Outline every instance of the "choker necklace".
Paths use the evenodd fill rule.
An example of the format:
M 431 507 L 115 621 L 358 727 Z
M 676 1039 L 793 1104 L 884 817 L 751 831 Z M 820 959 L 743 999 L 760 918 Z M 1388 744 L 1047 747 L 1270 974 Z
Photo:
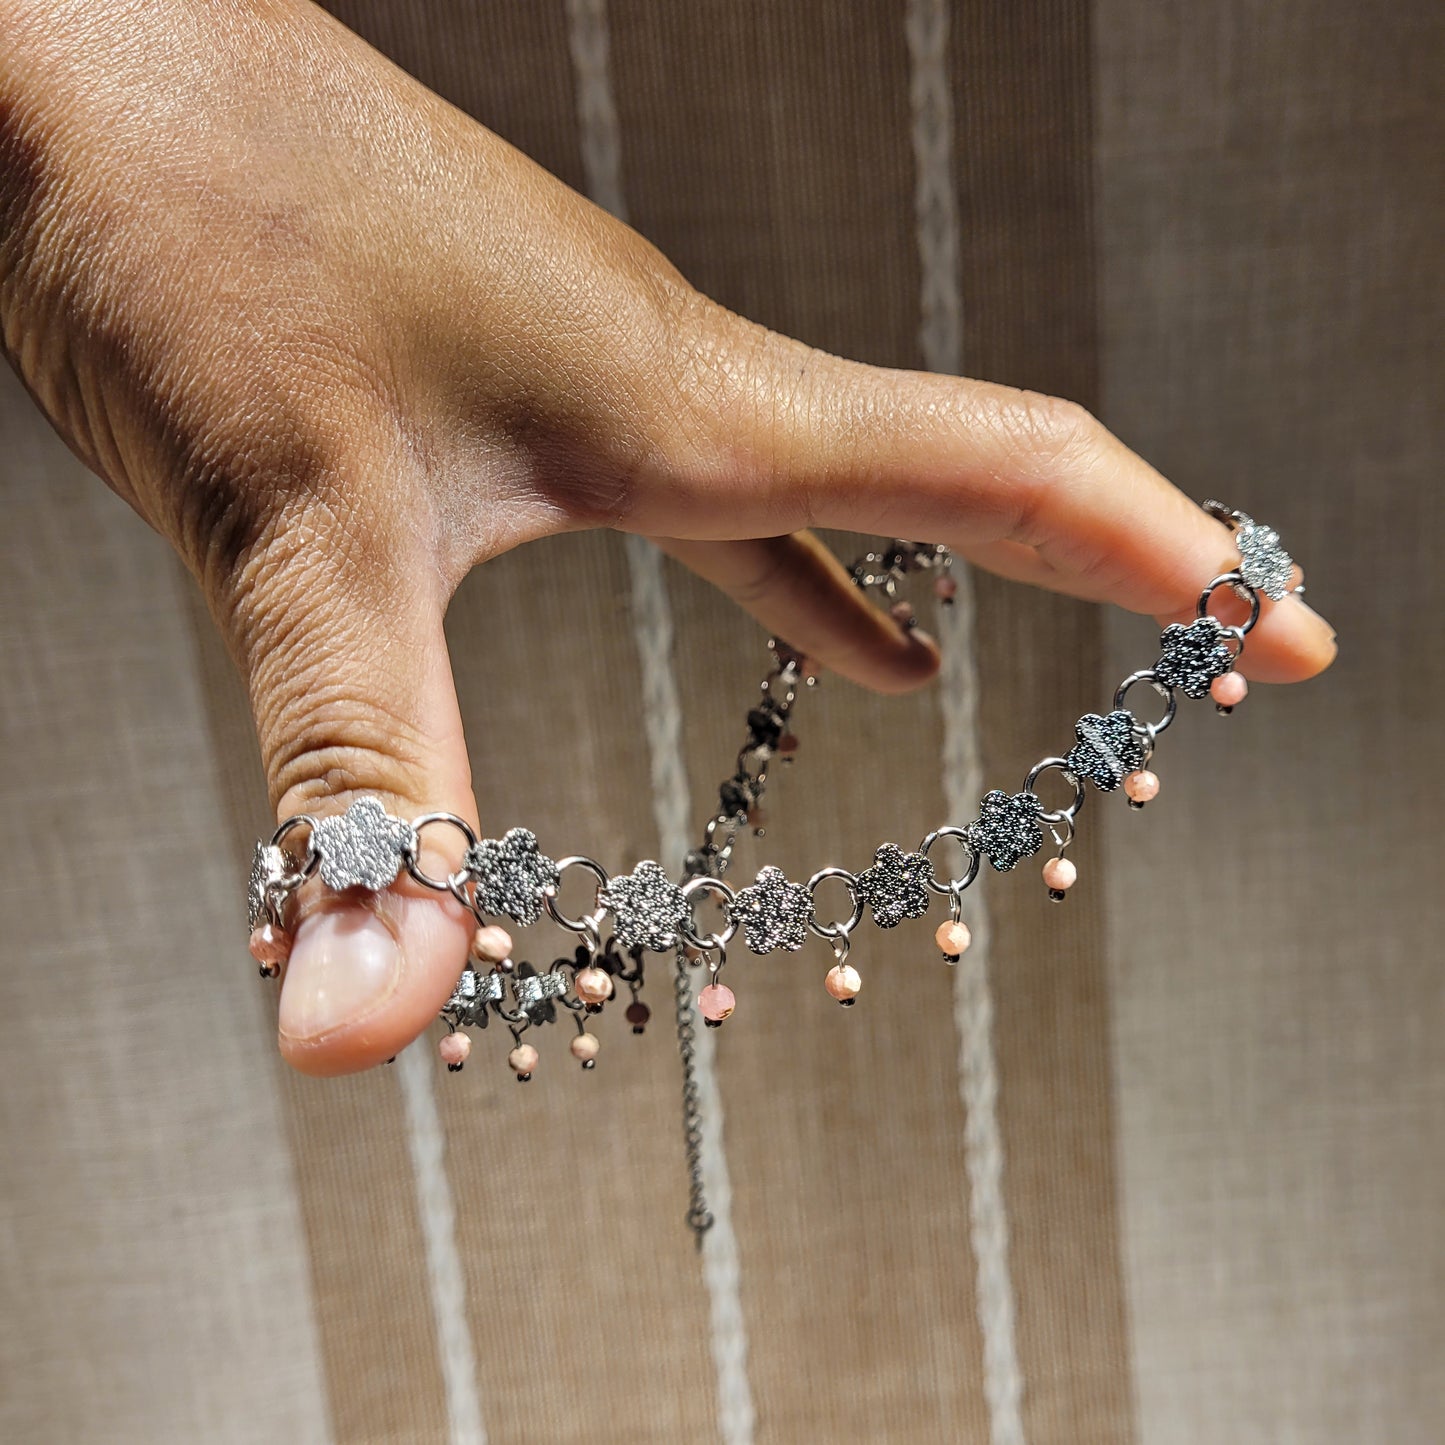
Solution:
M 248 893 L 249 947 L 263 977 L 278 977 L 292 949 L 286 914 L 294 894 L 312 878 L 331 890 L 384 890 L 404 872 L 423 887 L 455 897 L 477 920 L 468 960 L 440 1016 L 446 1028 L 438 1049 L 450 1072 L 460 1071 L 472 1051 L 471 1033 L 498 1018 L 511 1034 L 507 1063 L 522 1083 L 531 1080 L 541 1058 L 528 1033 L 569 1016 L 576 1026 L 568 1048 L 584 1070 L 594 1069 L 601 1044 L 587 1022 L 627 987 L 626 1022 L 640 1035 L 652 1015 L 641 997 L 647 953 L 672 954 L 676 1026 L 683 1067 L 684 1129 L 691 1186 L 688 1224 L 700 1238 L 713 1221 L 703 1194 L 700 1162 L 701 1122 L 694 1052 L 695 1018 L 717 1028 L 732 1016 L 738 1001 L 723 975 L 736 937 L 755 955 L 801 950 L 811 935 L 824 941 L 833 956 L 822 986 L 843 1007 L 856 1004 L 864 979 L 850 959 L 853 935 L 867 916 L 883 930 L 926 914 L 934 898 L 946 899 L 949 915 L 934 934 L 945 963 L 955 963 L 970 944 L 964 900 L 983 863 L 1004 873 L 1053 844 L 1041 871 L 1050 898 L 1062 902 L 1079 875 L 1067 853 L 1089 790 L 1124 793 L 1131 809 L 1142 809 L 1161 789 L 1150 765 L 1158 740 L 1175 719 L 1178 695 L 1212 701 L 1227 716 L 1247 695 L 1247 682 L 1235 669 L 1261 608 L 1260 593 L 1278 602 L 1292 590 L 1293 563 L 1275 531 L 1216 501 L 1204 509 L 1228 527 L 1240 559 L 1203 585 L 1193 621 L 1164 628 L 1156 662 L 1122 680 L 1107 711 L 1078 718 L 1071 747 L 1034 764 L 1018 791 L 990 790 L 972 820 L 940 826 L 911 850 L 885 841 L 861 872 L 825 865 L 804 881 L 791 881 L 775 866 L 765 866 L 748 885 L 736 888 L 725 879 L 741 831 L 763 834 L 762 802 L 773 763 L 791 763 L 799 745 L 790 722 L 799 695 L 817 679 L 809 660 L 777 638 L 769 642 L 772 665 L 746 718 L 746 737 L 697 848 L 687 855 L 678 878 L 652 859 L 615 874 L 587 856 L 550 857 L 527 828 L 513 828 L 500 838 L 479 838 L 464 819 L 444 811 L 405 820 L 390 815 L 377 797 L 361 795 L 339 816 L 290 816 L 255 848 Z M 957 591 L 951 554 L 942 545 L 896 540 L 861 557 L 849 571 L 855 586 L 882 595 L 899 627 L 916 626 L 913 606 L 899 594 L 907 579 L 931 572 L 938 602 L 949 606 Z M 513 940 L 496 918 L 527 927 L 545 916 L 577 939 L 574 949 L 542 969 L 513 958 Z M 462 835 L 461 865 L 443 878 L 424 872 L 420 858 L 422 833 L 445 826 Z M 571 917 L 558 903 L 562 879 L 574 871 L 588 876 L 591 908 Z M 1249 608 L 1245 621 L 1228 626 L 1209 611 L 1222 588 Z M 1159 696 L 1161 712 L 1143 720 L 1129 706 L 1130 694 L 1143 683 Z M 962 860 L 959 874 L 941 877 L 932 852 L 948 839 Z M 1057 774 L 1066 800 L 1048 808 L 1038 792 L 1048 774 Z M 715 925 L 705 932 L 695 910 L 712 901 Z M 829 913 L 818 902 L 823 888 L 843 898 Z

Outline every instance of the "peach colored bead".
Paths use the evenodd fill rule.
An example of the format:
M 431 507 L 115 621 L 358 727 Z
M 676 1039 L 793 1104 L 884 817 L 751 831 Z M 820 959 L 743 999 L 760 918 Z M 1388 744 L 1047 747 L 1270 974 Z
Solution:
M 946 574 L 937 578 L 934 585 L 935 595 L 946 604 L 952 603 L 957 596 L 958 584 L 955 578 Z
M 614 986 L 610 975 L 604 970 L 595 966 L 589 966 L 578 971 L 574 984 L 577 995 L 584 1003 L 598 1005 L 606 1002 L 613 994 Z
M 293 939 L 287 931 L 268 922 L 260 925 L 252 931 L 249 941 L 249 949 L 254 959 L 269 976 L 275 976 L 291 954 Z
M 521 1079 L 530 1075 L 537 1065 L 539 1058 L 537 1050 L 529 1044 L 519 1044 L 508 1054 L 508 1064 Z
M 1127 775 L 1124 781 L 1124 789 L 1130 800 L 1141 804 L 1149 801 L 1156 797 L 1160 789 L 1159 778 L 1150 770 L 1137 770 Z
M 1054 857 L 1045 862 L 1042 871 L 1043 880 L 1048 888 L 1053 890 L 1064 891 L 1072 887 L 1077 880 L 1077 867 L 1072 861 L 1064 857 Z
M 827 972 L 825 986 L 829 994 L 841 1003 L 850 1004 L 855 1000 L 861 989 L 862 979 L 857 970 L 850 965 L 839 963 Z
M 498 964 L 510 958 L 513 947 L 513 940 L 507 930 L 495 925 L 482 925 L 475 930 L 471 944 L 471 955 L 475 961 L 490 964 Z
M 913 607 L 906 601 L 899 601 L 892 604 L 889 610 L 892 618 L 902 626 L 906 628 L 913 626 L 915 621 Z
M 1218 705 L 1225 707 L 1233 707 L 1243 702 L 1248 692 L 1247 680 L 1238 673 L 1228 672 L 1212 680 L 1210 687 L 1210 692 L 1213 699 Z
M 447 1034 L 440 1039 L 438 1047 L 441 1059 L 450 1067 L 459 1068 L 469 1057 L 472 1045 L 470 1037 L 461 1031 Z
M 582 1033 L 574 1036 L 570 1041 L 569 1048 L 573 1057 L 584 1063 L 595 1060 L 600 1050 L 600 1041 L 596 1036 L 589 1033 Z
M 935 941 L 945 956 L 951 959 L 955 959 L 969 948 L 971 941 L 971 933 L 967 925 L 957 921 L 940 924 L 935 934 Z
M 724 985 L 713 983 L 703 988 L 698 997 L 698 1007 L 707 1023 L 718 1025 L 733 1014 L 736 1004 L 735 996 L 730 988 Z

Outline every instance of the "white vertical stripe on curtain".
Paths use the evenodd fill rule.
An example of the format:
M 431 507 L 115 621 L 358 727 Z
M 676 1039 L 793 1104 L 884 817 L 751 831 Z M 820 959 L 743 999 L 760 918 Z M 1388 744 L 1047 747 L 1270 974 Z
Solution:
M 432 1087 L 436 1056 L 426 1035 L 402 1051 L 397 1061 L 398 1080 L 403 1098 L 420 1224 L 424 1242 L 429 1293 L 435 1321 L 440 1365 L 443 1379 L 450 1445 L 488 1445 L 479 1396 L 475 1355 L 466 1312 L 465 1280 L 455 1232 L 455 1212 L 445 1158 L 445 1138 Z
M 740 1260 L 731 1212 L 731 1186 L 723 1139 L 722 1103 L 717 1084 L 713 1037 L 706 1029 L 697 1031 L 696 1070 L 702 1116 L 701 1167 L 713 1224 L 702 1240 L 702 1267 L 710 1304 L 711 1348 L 715 1367 L 719 1434 L 725 1445 L 753 1445 L 755 1414 L 747 1365 L 748 1343 L 740 1296 Z M 644 715 L 650 756 L 654 815 L 664 864 L 670 870 L 680 868 L 689 846 L 691 807 L 682 754 L 682 715 L 673 663 L 673 624 L 660 553 L 642 538 L 627 537 L 627 553 L 631 574 L 633 619 L 642 676 Z M 569 46 L 573 60 L 582 157 L 590 197 L 620 220 L 627 220 L 620 166 L 620 129 L 611 85 L 608 22 L 604 0 L 567 0 Z
M 1008 1254 L 1008 1220 L 1002 1185 L 1003 1151 L 996 1106 L 999 1083 L 992 1038 L 993 1009 L 989 977 L 990 922 L 981 885 L 970 892 L 969 925 L 974 939 L 957 966 L 953 1011 L 959 1036 L 959 1087 L 965 1111 L 965 1158 L 970 1190 L 970 1234 L 976 1265 L 976 1307 L 982 1335 L 984 1384 L 992 1445 L 1025 1445 L 1021 1408 L 1023 1384 L 1015 1340 L 1015 1308 Z M 952 109 L 947 61 L 949 13 L 947 0 L 909 0 L 905 22 L 910 58 L 911 133 L 916 165 L 915 208 L 921 275 L 920 347 L 929 370 L 960 374 L 963 346 L 959 215 L 952 168 Z M 971 814 L 983 789 L 977 726 L 978 683 L 974 642 L 974 599 L 968 568 L 955 562 L 958 590 L 953 607 L 940 619 L 943 789 L 948 818 L 958 820 Z

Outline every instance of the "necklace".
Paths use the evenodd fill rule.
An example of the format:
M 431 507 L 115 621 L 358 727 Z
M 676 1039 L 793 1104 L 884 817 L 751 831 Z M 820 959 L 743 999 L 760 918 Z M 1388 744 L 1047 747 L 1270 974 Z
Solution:
M 497 1018 L 512 1035 L 508 1063 L 520 1082 L 530 1082 L 541 1058 L 528 1033 L 569 1016 L 576 1027 L 568 1049 L 585 1071 L 594 1069 L 602 1046 L 587 1024 L 627 987 L 626 1022 L 641 1035 L 652 1014 L 642 997 L 647 954 L 671 954 L 676 1027 L 682 1061 L 684 1134 L 690 1183 L 688 1224 L 700 1238 L 712 1221 L 701 1182 L 701 1116 L 695 1054 L 695 1021 L 720 1028 L 737 1009 L 737 997 L 722 976 L 737 936 L 751 953 L 796 952 L 815 936 L 832 950 L 823 986 L 836 1002 L 851 1008 L 862 993 L 863 977 L 850 959 L 853 935 L 868 916 L 882 930 L 925 915 L 936 897 L 946 900 L 949 913 L 934 935 L 945 962 L 955 964 L 972 941 L 964 918 L 966 894 L 984 864 L 1003 874 L 1052 845 L 1040 872 L 1051 899 L 1062 902 L 1079 877 L 1068 851 L 1089 792 L 1122 793 L 1137 811 L 1158 795 L 1160 780 L 1149 767 L 1159 740 L 1175 719 L 1179 697 L 1212 700 L 1226 716 L 1248 693 L 1237 664 L 1261 610 L 1261 593 L 1278 602 L 1290 592 L 1294 565 L 1275 532 L 1236 510 L 1209 500 L 1204 509 L 1227 526 L 1240 559 L 1204 584 L 1191 621 L 1164 628 L 1156 661 L 1122 679 L 1107 710 L 1078 718 L 1070 747 L 1033 765 L 1018 791 L 990 790 L 972 820 L 939 826 L 911 850 L 885 841 L 858 872 L 829 864 L 799 882 L 769 864 L 741 888 L 726 880 L 742 831 L 763 834 L 762 804 L 773 766 L 791 764 L 799 747 L 791 724 L 796 703 L 817 676 L 808 659 L 777 638 L 770 641 L 771 666 L 750 709 L 733 772 L 719 786 L 717 806 L 677 878 L 653 859 L 613 874 L 589 856 L 549 857 L 530 829 L 515 827 L 499 838 L 479 838 L 464 818 L 440 811 L 405 820 L 389 815 L 379 798 L 364 794 L 339 815 L 287 817 L 255 850 L 248 894 L 249 945 L 264 977 L 278 977 L 292 949 L 286 916 L 294 894 L 311 879 L 332 890 L 389 888 L 404 872 L 423 887 L 455 897 L 477 920 L 468 960 L 440 1016 L 447 1028 L 438 1049 L 450 1072 L 460 1071 L 472 1052 L 472 1034 Z M 914 607 L 900 594 L 908 579 L 930 573 L 939 605 L 949 606 L 957 592 L 952 556 L 943 545 L 896 540 L 859 558 L 849 571 L 856 586 L 882 596 L 899 627 L 916 626 Z M 578 940 L 573 949 L 542 969 L 514 958 L 512 937 L 495 919 L 529 927 L 544 916 Z M 419 858 L 426 829 L 456 829 L 464 845 L 459 867 L 442 878 L 426 873 Z M 572 917 L 559 903 L 563 878 L 576 871 L 592 884 L 592 906 Z M 1246 620 L 1228 626 L 1209 610 L 1222 589 L 1247 604 Z M 1144 684 L 1158 696 L 1161 711 L 1151 721 L 1138 717 L 1129 696 Z M 963 861 L 959 873 L 941 877 L 933 851 L 947 839 Z M 1047 807 L 1039 790 L 1054 773 L 1064 801 Z M 824 888 L 845 898 L 830 915 L 818 899 Z M 712 903 L 716 925 L 705 930 L 696 910 Z

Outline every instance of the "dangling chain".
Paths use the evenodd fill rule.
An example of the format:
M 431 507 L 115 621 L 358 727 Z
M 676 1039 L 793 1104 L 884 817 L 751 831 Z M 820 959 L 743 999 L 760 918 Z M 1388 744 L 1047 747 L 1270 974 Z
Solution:
M 729 944 L 739 932 L 754 954 L 799 950 L 811 934 L 827 941 L 834 955 L 823 986 L 838 1003 L 852 1006 L 863 984 L 849 958 L 852 936 L 868 911 L 881 929 L 926 914 L 934 895 L 948 899 L 949 917 L 934 934 L 945 961 L 955 963 L 970 941 L 962 905 L 983 861 L 1003 873 L 1043 849 L 1046 829 L 1057 848 L 1041 869 L 1048 896 L 1060 902 L 1078 878 L 1067 852 L 1089 785 L 1101 793 L 1122 790 L 1136 810 L 1158 794 L 1160 782 L 1149 768 L 1158 739 L 1176 718 L 1177 696 L 1211 698 L 1225 715 L 1244 699 L 1248 687 L 1235 667 L 1261 611 L 1260 593 L 1278 601 L 1290 593 L 1294 566 L 1274 531 L 1215 501 L 1205 509 L 1230 528 L 1239 559 L 1203 586 L 1192 622 L 1165 627 L 1156 663 L 1123 679 L 1107 712 L 1078 719 L 1071 748 L 1034 764 L 1019 792 L 989 791 L 972 821 L 932 831 L 912 852 L 885 842 L 861 872 L 826 866 L 801 883 L 766 865 L 751 884 L 735 889 L 725 879 L 742 828 L 764 834 L 762 803 L 773 761 L 790 762 L 799 747 L 791 725 L 795 701 L 816 678 L 808 659 L 778 640 L 770 642 L 773 665 L 748 716 L 746 737 L 697 848 L 688 854 L 680 883 L 650 859 L 619 875 L 584 855 L 552 860 L 524 827 L 481 840 L 461 817 L 439 811 L 407 821 L 388 815 L 377 797 L 361 796 L 341 816 L 292 816 L 256 847 L 248 896 L 252 954 L 266 977 L 278 976 L 292 949 L 285 918 L 292 895 L 313 876 L 333 890 L 388 888 L 403 871 L 420 885 L 460 900 L 478 922 L 467 963 L 440 1017 L 448 1029 L 438 1048 L 450 1071 L 460 1070 L 472 1051 L 471 1033 L 498 1017 L 513 1036 L 507 1062 L 521 1082 L 531 1080 L 540 1056 L 525 1033 L 567 1015 L 576 1025 L 568 1048 L 584 1069 L 594 1069 L 601 1043 L 586 1026 L 625 983 L 631 994 L 626 1020 L 639 1035 L 651 1016 L 640 996 L 646 952 L 673 952 L 677 1033 L 683 1073 L 683 1124 L 689 1180 L 688 1224 L 700 1240 L 710 1225 L 701 1162 L 702 1123 L 694 1031 L 697 1012 L 711 1028 L 731 1017 L 737 1000 L 722 978 Z M 857 560 L 849 574 L 860 588 L 881 592 L 900 627 L 914 627 L 913 607 L 899 595 L 900 583 L 915 573 L 933 571 L 936 595 L 946 606 L 956 593 L 951 556 L 943 546 L 898 540 Z M 512 937 L 492 919 L 532 925 L 545 913 L 579 942 L 542 971 L 512 958 Z M 421 834 L 442 825 L 460 832 L 465 846 L 458 869 L 434 878 L 420 865 Z M 594 907 L 574 918 L 560 910 L 562 876 L 576 869 L 591 875 Z M 1126 705 L 1131 691 L 1145 682 L 1160 696 L 1165 710 L 1153 721 L 1143 721 Z M 849 909 L 831 923 L 818 917 L 817 893 L 830 882 L 844 888 Z M 940 881 L 930 854 L 946 838 L 962 850 L 963 871 Z M 1209 611 L 1221 588 L 1248 604 L 1246 620 L 1227 626 Z M 1046 774 L 1057 772 L 1072 794 L 1062 806 L 1046 808 L 1036 789 Z M 721 905 L 722 931 L 700 933 L 693 908 L 708 895 Z M 709 979 L 694 1000 L 689 974 L 701 966 Z

